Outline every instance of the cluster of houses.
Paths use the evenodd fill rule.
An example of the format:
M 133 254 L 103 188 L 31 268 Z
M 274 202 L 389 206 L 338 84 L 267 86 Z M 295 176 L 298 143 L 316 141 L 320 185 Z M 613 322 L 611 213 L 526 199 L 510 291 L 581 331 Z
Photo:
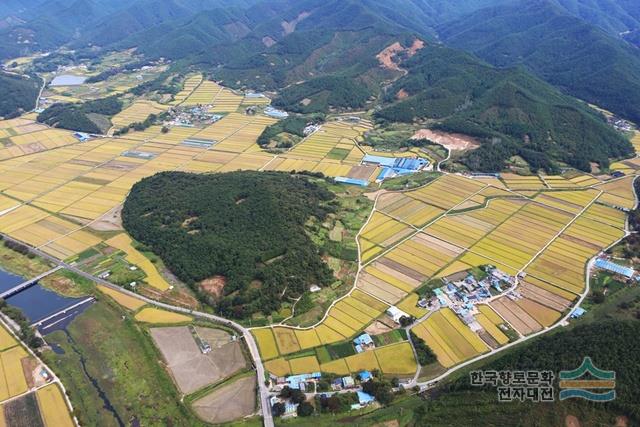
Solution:
M 617 130 L 623 132 L 629 132 L 634 130 L 634 129 L 633 125 L 629 122 L 625 120 L 614 115 L 607 117 L 607 122 Z
M 358 402 L 351 405 L 352 410 L 361 409 L 375 402 L 375 397 L 360 390 L 361 384 L 372 379 L 374 375 L 369 371 L 363 370 L 355 376 L 345 376 L 334 379 L 331 384 L 331 392 L 318 393 L 319 396 L 327 398 L 336 393 L 347 392 L 354 392 L 357 394 Z M 275 378 L 277 386 L 276 391 L 280 390 L 286 386 L 307 393 L 315 393 L 315 386 L 317 382 L 323 376 L 319 371 L 314 373 L 302 374 Z M 270 399 L 271 407 L 277 403 L 283 403 L 285 407 L 284 417 L 296 415 L 298 405 L 286 399 L 274 395 Z
M 442 307 L 449 307 L 459 313 L 463 313 L 467 310 L 471 310 L 474 305 L 492 297 L 492 288 L 495 294 L 501 294 L 516 284 L 516 278 L 505 273 L 499 269 L 491 266 L 486 267 L 487 276 L 481 280 L 477 280 L 475 276 L 467 271 L 459 272 L 443 278 L 444 285 L 433 290 L 434 296 L 428 300 L 426 298 L 418 301 L 418 305 L 423 308 L 432 310 L 436 310 Z
M 210 113 L 209 110 L 213 105 L 199 105 L 191 107 L 173 107 L 168 110 L 169 117 L 171 118 L 165 123 L 170 126 L 185 127 L 190 127 L 208 125 L 212 124 L 218 121 L 223 117 L 222 115 Z

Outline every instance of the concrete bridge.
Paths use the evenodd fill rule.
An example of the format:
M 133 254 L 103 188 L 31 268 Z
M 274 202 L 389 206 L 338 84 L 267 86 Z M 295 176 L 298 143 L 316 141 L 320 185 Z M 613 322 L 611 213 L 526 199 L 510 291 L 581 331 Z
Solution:
M 39 327 L 54 319 L 59 316 L 75 309 L 81 306 L 94 301 L 96 299 L 92 296 L 80 301 L 70 306 L 60 310 L 46 317 L 35 322 L 30 326 L 35 327 Z
M 10 289 L 0 293 L 0 298 L 5 299 L 15 295 L 24 290 L 36 284 L 38 281 L 47 276 L 54 273 L 59 270 L 63 268 L 62 266 L 58 266 L 46 272 L 41 274 L 34 278 L 28 280 Z

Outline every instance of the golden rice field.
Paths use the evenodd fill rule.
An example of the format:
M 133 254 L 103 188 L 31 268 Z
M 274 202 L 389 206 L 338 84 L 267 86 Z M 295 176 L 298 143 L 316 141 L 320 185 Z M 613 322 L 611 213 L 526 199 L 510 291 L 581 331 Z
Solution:
M 496 314 L 489 306 L 483 304 L 478 306 L 479 314 L 475 316 L 476 319 L 487 333 L 489 333 L 494 340 L 500 345 L 508 343 L 509 339 L 499 327 L 499 325 L 505 323 L 503 319 Z
M 133 297 L 117 291 L 102 285 L 98 285 L 98 289 L 103 293 L 110 297 L 120 305 L 132 311 L 135 311 L 145 305 L 145 302 Z
M 17 344 L 0 352 L 0 401 L 25 393 L 29 389 L 22 366 L 22 359 L 29 357 L 25 349 L 16 342 Z
M 364 370 L 380 369 L 384 375 L 409 376 L 415 373 L 417 366 L 411 346 L 407 341 L 386 346 L 377 348 L 372 351 L 368 351 L 343 358 L 320 364 L 315 356 L 305 356 L 287 359 L 282 357 L 265 362 L 265 369 L 272 374 L 278 376 L 292 375 L 315 372 L 325 372 L 340 375 L 356 374 Z
M 319 161 L 328 158 L 335 158 L 334 154 L 340 153 L 341 160 L 346 163 L 354 164 L 360 161 L 364 157 L 364 153 L 357 144 L 363 132 L 371 128 L 371 123 L 362 120 L 357 124 L 350 123 L 343 121 L 337 121 L 329 122 L 323 125 L 320 130 L 306 138 L 300 143 L 293 147 L 288 157 L 302 160 Z
M 278 358 L 265 362 L 265 369 L 272 374 L 278 376 L 285 376 L 291 374 L 291 367 L 289 363 L 290 362 L 283 358 Z
M 416 335 L 424 340 L 433 350 L 437 357 L 440 364 L 447 368 L 490 350 L 487 346 L 481 339 L 459 320 L 455 313 L 449 309 L 445 308 L 431 315 L 428 319 L 414 327 L 412 330 Z
M 171 104 L 174 105 L 178 105 L 184 102 L 194 91 L 203 81 L 203 76 L 200 74 L 188 76 L 184 81 L 182 90 L 179 93 L 175 95 L 174 100 Z
M 635 177 L 633 176 L 628 176 L 626 177 L 614 180 L 608 182 L 597 186 L 595 188 L 604 192 L 598 199 L 598 201 L 604 204 L 616 207 L 620 207 L 626 209 L 633 209 L 636 203 L 632 183 Z
M 189 322 L 193 319 L 190 316 L 158 309 L 154 308 L 144 308 L 135 315 L 135 319 L 140 322 L 156 324 L 173 324 Z
M 255 338 L 257 342 L 259 349 L 261 355 L 264 360 L 268 360 L 277 357 L 279 354 L 273 331 L 271 328 L 262 328 L 260 329 L 253 329 L 251 332 Z
M 116 115 L 111 119 L 112 123 L 117 129 L 125 127 L 131 124 L 144 122 L 151 114 L 159 115 L 168 109 L 168 106 L 151 101 L 141 100 L 136 100 L 132 104 Z
M 276 326 L 272 328 L 264 328 L 252 329 L 253 334 L 257 341 L 260 352 L 264 359 L 270 359 L 281 355 L 285 355 L 303 350 L 348 339 L 364 328 L 375 318 L 381 315 L 388 306 L 375 298 L 358 290 L 356 290 L 349 295 L 337 302 L 329 311 L 327 316 L 320 324 L 313 328 L 304 330 L 291 328 L 284 326 Z
M 51 384 L 43 388 L 37 390 L 36 395 L 40 411 L 45 427 L 71 427 L 75 425 L 70 415 L 64 398 L 60 389 L 57 384 Z
M 374 352 L 378 362 L 381 371 L 386 375 L 412 375 L 416 372 L 417 364 L 410 343 L 406 342 L 400 343 L 375 349 Z

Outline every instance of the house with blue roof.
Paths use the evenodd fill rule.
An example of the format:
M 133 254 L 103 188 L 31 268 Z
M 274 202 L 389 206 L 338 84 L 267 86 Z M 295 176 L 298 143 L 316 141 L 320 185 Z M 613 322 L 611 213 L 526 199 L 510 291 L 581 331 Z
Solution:
M 359 377 L 362 383 L 363 382 L 367 381 L 373 378 L 372 372 L 364 370 L 359 373 Z
M 596 260 L 595 265 L 598 268 L 606 270 L 623 276 L 627 278 L 632 278 L 636 271 L 632 268 L 624 266 L 617 264 L 605 259 L 600 258 Z
M 362 391 L 357 391 L 358 401 L 359 399 L 359 404 L 362 406 L 366 406 L 375 401 L 375 398 L 367 393 L 366 393 Z
M 364 333 L 353 340 L 354 344 L 362 346 L 363 348 L 367 348 L 371 346 L 375 346 L 371 336 L 366 333 Z
M 578 307 L 574 309 L 570 317 L 574 319 L 578 318 L 582 316 L 586 313 L 586 310 L 580 307 Z

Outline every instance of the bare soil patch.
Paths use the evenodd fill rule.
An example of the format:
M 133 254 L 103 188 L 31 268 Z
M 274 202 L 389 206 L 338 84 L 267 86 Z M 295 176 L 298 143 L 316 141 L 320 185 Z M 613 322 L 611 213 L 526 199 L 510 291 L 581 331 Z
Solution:
M 295 31 L 297 24 L 301 22 L 303 20 L 310 16 L 310 13 L 306 11 L 302 11 L 294 20 L 288 22 L 286 21 L 282 21 L 281 24 L 282 27 L 284 32 L 284 35 L 287 35 Z
M 360 165 L 352 167 L 347 175 L 349 178 L 360 179 L 367 179 L 374 173 L 377 167 L 373 166 Z
M 123 230 L 121 217 L 122 205 L 120 205 L 113 208 L 97 220 L 90 225 L 91 228 L 98 231 L 118 231 Z
M 206 342 L 205 336 L 214 337 L 216 342 L 210 343 L 211 351 L 207 354 L 203 354 L 189 328 L 185 327 L 166 327 L 150 329 L 151 336 L 162 354 L 168 368 L 180 391 L 185 394 L 191 393 L 205 386 L 219 381 L 230 376 L 247 365 L 238 342 L 232 341 L 230 335 L 223 331 L 208 332 L 205 328 L 197 328 L 198 334 Z
M 441 145 L 453 151 L 461 151 L 479 148 L 480 144 L 476 139 L 466 135 L 454 133 L 450 133 L 439 131 L 435 131 L 428 129 L 420 129 L 410 138 L 415 139 L 428 139 Z
M 227 384 L 214 391 L 208 395 L 196 401 L 191 405 L 200 418 L 210 423 L 216 424 L 228 422 L 251 415 L 255 412 L 255 398 L 256 380 L 255 376 L 250 376 L 239 379 L 233 383 Z
M 409 58 L 415 55 L 418 51 L 424 47 L 425 43 L 419 39 L 415 39 L 410 47 L 406 48 L 402 46 L 398 41 L 394 43 L 381 51 L 376 57 L 383 68 L 396 71 L 403 71 L 399 64 L 401 62 L 396 59 L 400 53 L 405 54 Z
M 391 328 L 385 324 L 379 321 L 375 321 L 369 325 L 365 330 L 365 332 L 371 335 L 376 335 L 391 331 L 393 329 Z
M 217 298 L 221 297 L 223 294 L 223 290 L 226 283 L 226 278 L 220 275 L 216 275 L 208 279 L 203 280 L 200 284 L 200 288 L 205 292 Z
M 262 42 L 266 47 L 270 47 L 276 44 L 276 42 L 273 38 L 269 36 L 266 36 L 262 38 Z
M 567 415 L 565 419 L 565 426 L 568 427 L 579 427 L 582 425 L 581 424 L 577 417 L 572 415 Z
M 400 89 L 397 93 L 396 95 L 396 99 L 400 100 L 405 99 L 409 97 L 409 93 L 404 89 Z

